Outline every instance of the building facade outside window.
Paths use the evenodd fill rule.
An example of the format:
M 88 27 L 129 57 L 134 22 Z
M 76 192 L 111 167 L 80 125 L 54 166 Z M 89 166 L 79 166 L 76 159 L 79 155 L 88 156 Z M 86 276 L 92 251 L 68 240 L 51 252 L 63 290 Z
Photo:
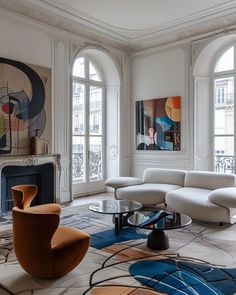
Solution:
M 235 45 L 234 45 L 227 48 L 220 56 L 214 66 L 214 71 L 213 76 L 214 84 L 214 170 L 218 172 L 231 173 L 235 173 L 235 144 L 234 146 L 235 138 L 235 113 L 234 109 L 235 107 L 235 79 L 236 73 L 235 60 Z

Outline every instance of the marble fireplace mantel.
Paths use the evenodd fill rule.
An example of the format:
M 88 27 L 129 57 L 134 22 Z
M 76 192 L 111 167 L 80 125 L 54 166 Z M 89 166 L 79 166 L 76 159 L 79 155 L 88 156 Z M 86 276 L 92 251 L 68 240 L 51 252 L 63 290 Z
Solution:
M 54 169 L 54 194 L 53 199 L 56 203 L 60 203 L 60 182 L 61 168 L 61 164 L 60 160 L 61 158 L 60 154 L 46 154 L 42 155 L 30 155 L 18 156 L 14 155 L 10 156 L 0 156 L 0 175 L 2 180 L 2 169 L 7 166 L 25 166 L 23 167 L 30 166 L 36 166 L 46 164 L 52 164 Z M 1 186 L 2 184 L 0 180 L 0 182 L 0 193 L 1 191 Z

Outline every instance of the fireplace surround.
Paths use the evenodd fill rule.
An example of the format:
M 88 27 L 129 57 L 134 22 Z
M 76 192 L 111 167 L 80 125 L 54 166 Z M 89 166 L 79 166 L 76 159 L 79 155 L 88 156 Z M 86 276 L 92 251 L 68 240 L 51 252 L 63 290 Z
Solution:
M 46 154 L 48 155 L 38 155 L 16 156 L 0 156 L 0 173 L 1 177 L 0 186 L 0 216 L 7 212 L 11 210 L 13 203 L 11 194 L 10 189 L 13 185 L 26 184 L 35 184 L 38 188 L 38 192 L 33 204 L 31 205 L 36 205 L 55 202 L 56 203 L 60 203 L 60 199 L 59 195 L 60 189 L 60 172 L 61 174 L 60 155 L 58 154 L 52 155 Z

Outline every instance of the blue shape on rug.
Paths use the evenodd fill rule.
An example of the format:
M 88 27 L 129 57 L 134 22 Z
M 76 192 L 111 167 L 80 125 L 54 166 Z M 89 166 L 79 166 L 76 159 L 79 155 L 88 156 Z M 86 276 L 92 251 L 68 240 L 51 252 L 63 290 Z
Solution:
M 236 269 L 222 268 L 214 267 L 207 264 L 182 261 L 170 259 L 160 259 L 162 260 L 136 262 L 130 266 L 129 270 L 132 276 L 143 284 L 152 288 L 158 291 L 164 292 L 171 295 L 181 295 L 185 294 L 192 295 L 233 295 L 236 290 Z
M 147 238 L 147 235 L 137 232 L 139 231 L 135 228 L 128 227 L 121 229 L 118 235 L 115 235 L 115 233 L 114 229 L 112 229 L 96 233 L 91 235 L 91 247 L 93 247 L 97 249 L 101 249 L 111 245 L 115 243 L 117 243 L 129 240 L 134 240 L 138 239 Z

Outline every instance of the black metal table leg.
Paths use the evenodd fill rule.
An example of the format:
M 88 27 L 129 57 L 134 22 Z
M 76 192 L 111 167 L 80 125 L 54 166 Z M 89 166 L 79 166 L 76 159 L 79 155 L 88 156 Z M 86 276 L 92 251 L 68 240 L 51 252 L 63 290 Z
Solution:
M 123 225 L 123 215 L 121 212 L 119 215 L 119 229 L 122 229 Z
M 115 214 L 114 215 L 115 229 L 115 235 L 118 235 L 119 234 L 120 224 L 119 215 Z
M 165 250 L 169 248 L 169 241 L 167 233 L 163 230 L 153 230 L 148 236 L 147 243 L 147 247 L 154 250 Z

